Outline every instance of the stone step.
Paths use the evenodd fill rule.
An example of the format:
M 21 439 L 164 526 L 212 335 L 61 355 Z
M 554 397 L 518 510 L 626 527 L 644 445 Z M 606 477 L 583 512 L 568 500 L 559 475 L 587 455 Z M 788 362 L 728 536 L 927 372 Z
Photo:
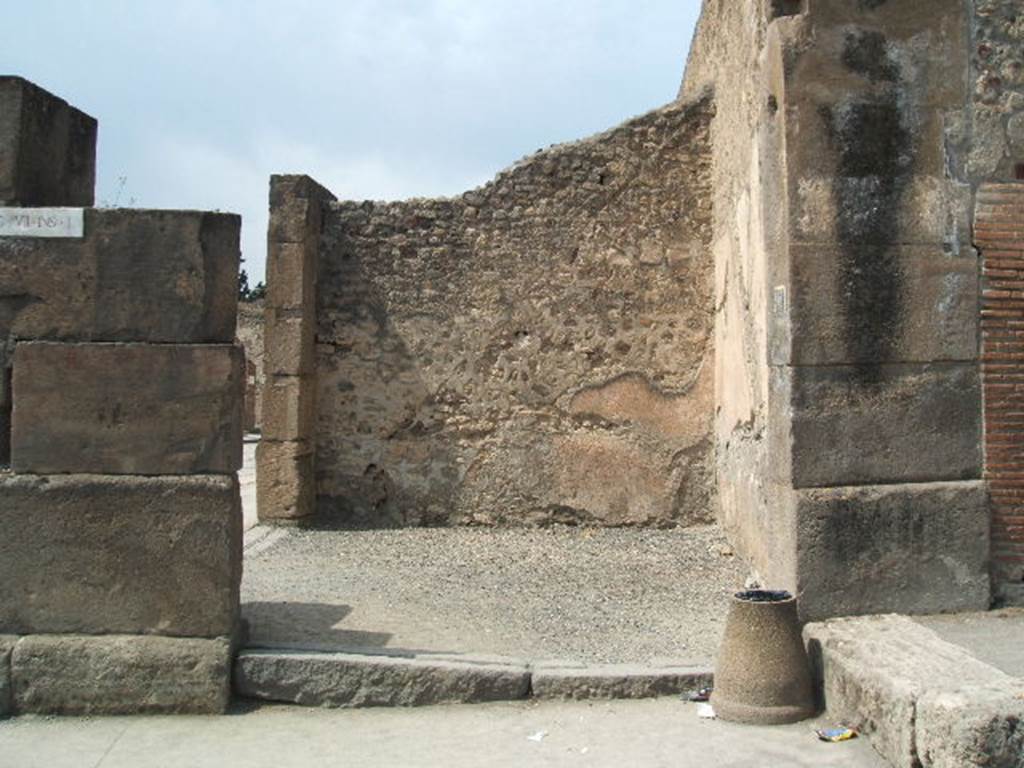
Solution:
M 973 766 L 992 768 L 1024 768 L 1024 679 L 1015 678 L 975 658 L 966 649 L 942 640 L 935 632 L 904 616 L 885 615 L 840 619 L 806 625 L 803 633 L 821 688 L 822 702 L 831 720 L 851 726 L 870 738 L 874 749 L 896 768 L 947 768 Z
M 589 665 L 573 662 L 531 662 L 500 657 L 388 651 L 320 650 L 297 647 L 247 648 L 237 656 L 234 671 L 234 692 L 243 697 L 321 707 L 417 706 L 448 703 L 473 703 L 541 698 L 548 699 L 593 699 L 644 698 L 684 693 L 711 685 L 712 674 L 709 668 L 669 664 L 661 666 L 619 665 Z

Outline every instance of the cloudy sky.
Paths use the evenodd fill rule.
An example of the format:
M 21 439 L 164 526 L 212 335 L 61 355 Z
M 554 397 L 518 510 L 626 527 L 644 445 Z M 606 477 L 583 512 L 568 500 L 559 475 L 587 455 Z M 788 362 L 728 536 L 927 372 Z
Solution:
M 343 199 L 384 199 L 455 194 L 483 183 L 502 168 L 543 146 L 587 136 L 674 99 L 701 0 L 293 0 L 287 3 L 258 0 L 30 0 L 6 15 L 0 73 L 25 76 L 100 119 L 98 204 L 145 207 L 219 209 L 243 214 L 243 254 L 252 282 L 263 277 L 268 177 L 272 172 L 308 173 Z

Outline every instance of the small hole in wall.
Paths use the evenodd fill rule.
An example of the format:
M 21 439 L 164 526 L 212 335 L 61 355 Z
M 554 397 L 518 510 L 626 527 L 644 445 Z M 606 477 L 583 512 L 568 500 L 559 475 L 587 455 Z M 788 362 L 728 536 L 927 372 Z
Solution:
M 776 18 L 786 16 L 797 15 L 803 12 L 803 0 L 771 0 L 771 12 L 772 18 Z
M 767 107 L 770 115 L 774 116 L 778 111 L 778 102 L 777 98 L 773 95 L 769 95 L 767 101 Z
M 1014 173 L 1016 180 L 1024 180 L 1024 163 L 1019 163 L 1015 165 Z

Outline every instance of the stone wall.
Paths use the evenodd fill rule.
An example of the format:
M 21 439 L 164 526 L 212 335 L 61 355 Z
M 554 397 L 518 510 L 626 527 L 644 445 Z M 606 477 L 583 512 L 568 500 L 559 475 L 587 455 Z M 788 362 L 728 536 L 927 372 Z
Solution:
M 328 204 L 317 274 L 316 343 L 316 505 L 321 517 L 366 525 L 503 524 L 685 525 L 713 519 L 713 341 L 709 127 L 713 107 L 705 98 L 661 108 L 594 138 L 536 153 L 483 187 L 453 199 Z
M 718 384 L 718 471 L 723 524 L 767 582 L 797 591 L 805 618 L 886 610 L 917 611 L 986 607 L 988 595 L 988 527 L 981 473 L 981 392 L 978 373 L 978 262 L 970 243 L 971 186 L 957 171 L 955 137 L 970 114 L 967 82 L 970 14 L 961 0 L 944 0 L 923 6 L 909 0 L 728 3 L 708 0 L 692 53 L 682 92 L 713 86 L 716 93 L 715 158 Z
M 83 235 L 56 239 L 38 233 L 0 236 L 0 368 L 3 372 L 3 460 L 11 465 L 0 474 L 0 713 L 221 712 L 228 706 L 231 653 L 239 616 L 242 523 L 237 472 L 241 463 L 243 354 L 234 344 L 240 219 L 234 215 L 181 211 L 86 210 L 65 215 L 82 215 Z M 0 78 L 0 124 L 34 125 L 32 138 L 59 136 L 68 124 L 95 127 L 95 122 L 46 93 L 15 78 L 17 87 L 33 96 L 13 104 L 3 100 L 11 79 Z M 73 163 L 62 153 L 26 151 L 25 135 L 0 133 L 0 154 L 30 180 L 64 177 L 64 167 L 93 168 L 93 142 L 72 143 Z M 80 198 L 43 185 L 39 194 L 5 197 L 0 204 L 72 205 Z M 34 208 L 27 213 L 46 215 L 47 208 Z
M 239 301 L 236 337 L 236 342 L 244 348 L 247 363 L 245 403 L 245 431 L 251 433 L 260 431 L 262 423 L 262 398 L 265 381 L 264 364 L 264 318 L 265 310 L 263 300 Z

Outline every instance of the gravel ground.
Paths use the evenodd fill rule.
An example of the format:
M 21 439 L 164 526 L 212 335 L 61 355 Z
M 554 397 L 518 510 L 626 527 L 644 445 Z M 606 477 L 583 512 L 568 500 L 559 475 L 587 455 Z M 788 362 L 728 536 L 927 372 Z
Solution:
M 249 620 L 251 645 L 299 643 L 312 646 L 494 654 L 537 660 L 575 660 L 596 663 L 711 662 L 722 633 L 728 594 L 741 585 L 747 572 L 714 526 L 665 531 L 557 528 L 520 530 L 460 529 L 421 529 L 366 531 L 311 531 L 257 528 L 249 533 L 242 590 L 243 614 Z

